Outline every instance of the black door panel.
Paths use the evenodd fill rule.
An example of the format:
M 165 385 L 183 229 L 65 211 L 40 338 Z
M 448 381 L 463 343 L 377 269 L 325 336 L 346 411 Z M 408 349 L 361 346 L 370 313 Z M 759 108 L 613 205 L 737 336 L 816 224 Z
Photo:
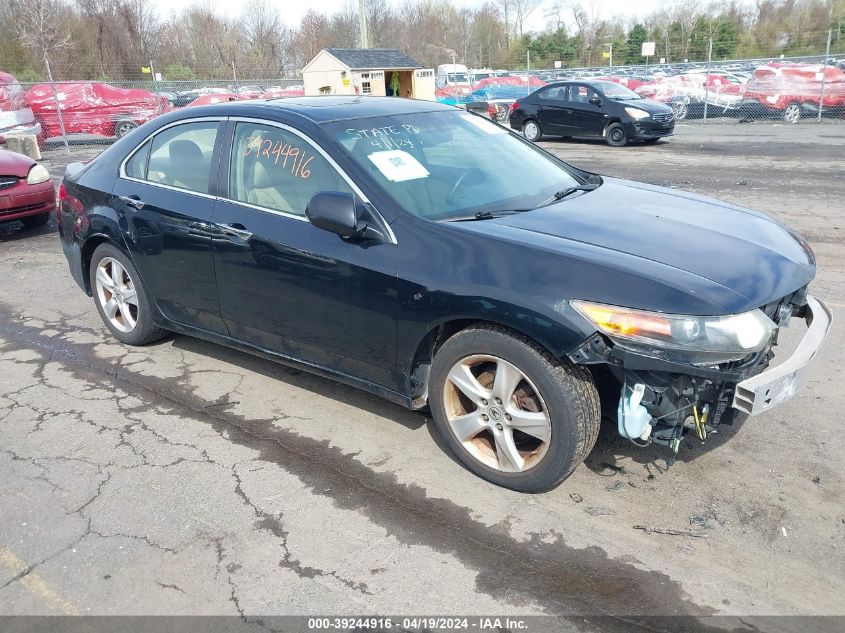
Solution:
M 167 318 L 220 333 L 226 332 L 220 315 L 210 239 L 214 231 L 211 219 L 214 200 L 183 192 L 178 192 L 142 183 L 118 180 L 114 192 L 115 196 L 137 195 L 145 204 L 139 209 L 116 199 L 115 206 L 123 211 L 123 232 L 143 281 L 158 306 Z
M 382 243 L 366 247 L 315 227 L 308 222 L 229 202 L 218 202 L 214 220 L 220 224 L 241 226 L 252 235 L 245 240 L 233 234 L 218 233 L 213 240 L 222 314 L 231 336 L 291 357 L 356 376 L 387 387 L 393 384 L 395 367 L 397 292 L 396 265 L 396 245 Z
M 226 151 L 221 166 L 220 187 L 232 201 L 217 201 L 213 219 L 219 231 L 212 240 L 222 316 L 231 336 L 309 363 L 392 388 L 396 383 L 397 254 L 395 244 L 372 241 L 363 244 L 314 227 L 304 216 L 309 199 L 319 191 L 352 191 L 335 167 L 309 142 L 289 130 L 261 123 L 239 122 L 229 131 L 231 151 Z M 231 170 L 225 158 L 231 154 Z

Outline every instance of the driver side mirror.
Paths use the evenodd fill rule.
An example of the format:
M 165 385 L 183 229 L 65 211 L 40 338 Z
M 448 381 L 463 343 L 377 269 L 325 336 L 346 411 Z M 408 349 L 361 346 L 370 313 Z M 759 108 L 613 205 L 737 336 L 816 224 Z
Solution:
M 589 103 L 596 106 L 601 106 L 602 102 L 600 98 L 596 96 L 593 97 L 589 99 Z

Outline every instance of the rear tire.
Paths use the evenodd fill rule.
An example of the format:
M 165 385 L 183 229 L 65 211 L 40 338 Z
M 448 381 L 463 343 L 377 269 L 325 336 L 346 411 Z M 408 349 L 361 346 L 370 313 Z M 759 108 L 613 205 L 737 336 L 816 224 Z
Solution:
M 114 337 L 124 344 L 135 346 L 141 346 L 162 338 L 168 333 L 154 324 L 150 302 L 136 269 L 128 257 L 120 250 L 108 243 L 103 243 L 96 248 L 91 258 L 89 270 L 90 287 L 98 311 L 103 321 Z
M 522 130 L 524 138 L 530 141 L 535 142 L 539 141 L 543 135 L 538 122 L 532 119 L 530 119 L 524 122 Z
M 50 211 L 46 213 L 38 214 L 39 215 L 28 216 L 21 219 L 21 222 L 27 227 L 34 227 L 41 226 L 45 224 L 50 220 L 51 215 Z
M 618 123 L 613 123 L 606 128 L 606 141 L 608 145 L 615 147 L 622 147 L 628 144 L 628 135 L 625 126 L 617 122 Z
M 440 434 L 458 460 L 473 473 L 499 486 L 527 493 L 541 492 L 559 485 L 582 462 L 595 443 L 600 426 L 600 407 L 598 394 L 590 372 L 584 368 L 555 358 L 531 340 L 503 327 L 480 324 L 459 332 L 447 340 L 437 352 L 432 364 L 429 389 L 429 401 L 433 418 Z

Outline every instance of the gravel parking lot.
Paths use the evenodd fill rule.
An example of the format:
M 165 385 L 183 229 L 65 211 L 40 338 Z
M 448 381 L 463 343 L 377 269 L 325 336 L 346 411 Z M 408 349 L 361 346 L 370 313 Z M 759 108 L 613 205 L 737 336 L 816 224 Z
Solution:
M 0 434 L 0 614 L 231 614 L 537 614 L 621 616 L 619 631 L 629 615 L 845 615 L 845 437 L 839 417 L 845 408 L 844 333 L 837 322 L 809 384 L 798 398 L 739 427 L 723 428 L 703 446 L 687 439 L 675 464 L 667 469 L 663 449 L 637 449 L 605 427 L 591 456 L 561 487 L 543 495 L 523 495 L 494 487 L 466 472 L 446 454 L 430 420 L 351 388 L 191 338 L 177 335 L 146 348 L 126 348 L 109 337 L 91 301 L 71 280 L 53 225 L 36 231 L 0 225 Z M 819 270 L 813 293 L 829 301 L 836 321 L 845 321 L 845 219 L 843 213 L 842 125 L 679 125 L 674 139 L 654 145 L 613 149 L 599 142 L 543 141 L 543 146 L 578 166 L 607 174 L 690 190 L 770 212 L 806 237 L 817 253 Z M 57 177 L 70 158 L 59 148 L 48 151 L 45 163 Z M 707 538 L 646 533 L 633 525 L 702 532 Z M 573 617 L 573 629 L 614 628 Z M 96 155 L 97 147 L 75 147 L 73 160 Z M 737 620 L 712 620 L 700 626 L 741 626 Z M 831 626 L 831 621 L 802 622 L 802 630 Z

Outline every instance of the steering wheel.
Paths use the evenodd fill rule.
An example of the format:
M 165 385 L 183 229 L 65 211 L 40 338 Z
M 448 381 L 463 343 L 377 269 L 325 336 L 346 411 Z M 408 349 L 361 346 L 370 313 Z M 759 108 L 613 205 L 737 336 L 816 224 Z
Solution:
M 446 204 L 449 205 L 455 201 L 456 193 L 464 184 L 479 184 L 486 179 L 486 175 L 481 169 L 473 167 L 465 171 L 456 181 L 452 187 L 446 199 Z

